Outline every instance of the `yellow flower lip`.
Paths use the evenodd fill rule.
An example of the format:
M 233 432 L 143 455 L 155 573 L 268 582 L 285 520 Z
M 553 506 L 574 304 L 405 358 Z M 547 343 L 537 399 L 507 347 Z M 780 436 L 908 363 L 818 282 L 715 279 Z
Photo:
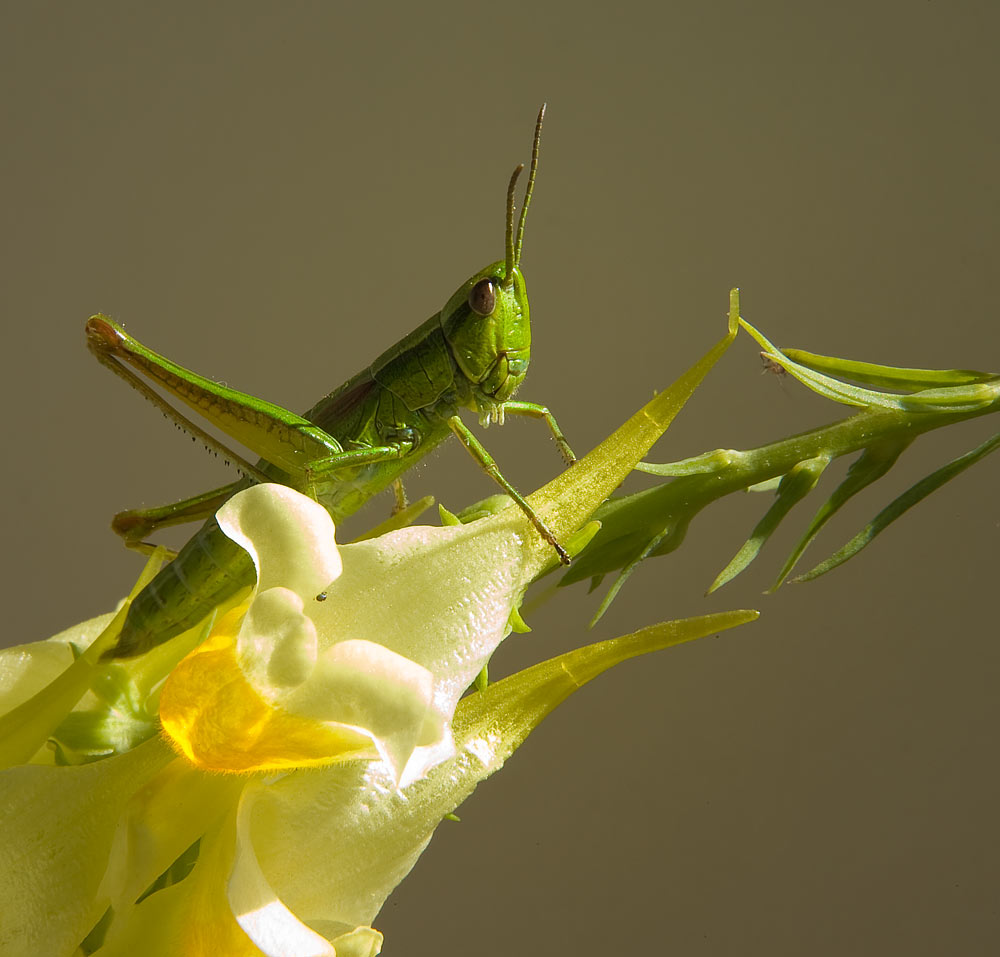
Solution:
M 169 676 L 160 699 L 161 727 L 176 750 L 202 769 L 233 773 L 307 767 L 363 758 L 384 760 L 398 784 L 415 778 L 453 753 L 449 721 L 459 697 L 505 635 L 515 599 L 526 584 L 520 536 L 506 520 L 484 528 L 409 528 L 369 541 L 338 548 L 330 515 L 317 503 L 284 486 L 260 485 L 235 495 L 218 514 L 219 527 L 252 555 L 259 581 L 248 603 L 221 617 L 208 640 L 184 659 Z
M 226 624 L 176 666 L 162 691 L 160 716 L 163 729 L 173 746 L 191 762 L 204 770 L 223 772 L 248 772 L 323 765 L 353 758 L 374 756 L 370 737 L 346 727 L 333 727 L 272 705 L 254 688 L 239 665 L 231 618 L 241 616 L 238 609 L 229 614 Z

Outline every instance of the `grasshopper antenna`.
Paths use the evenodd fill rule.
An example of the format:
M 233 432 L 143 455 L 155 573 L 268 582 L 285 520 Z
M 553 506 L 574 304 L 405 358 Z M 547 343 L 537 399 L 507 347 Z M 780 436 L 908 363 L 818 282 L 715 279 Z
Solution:
M 538 165 L 540 140 L 546 105 L 543 103 L 539 111 L 536 121 L 528 179 L 524 200 L 518 224 L 516 239 L 514 246 L 514 266 L 519 265 L 526 217 L 531 198 Z
M 512 283 L 513 270 L 517 264 L 515 257 L 514 232 L 514 193 L 518 176 L 524 168 L 524 164 L 519 164 L 513 171 L 507 188 L 506 207 L 505 271 L 504 287 L 509 289 Z
M 538 166 L 540 139 L 546 104 L 542 103 L 536 120 L 528 179 L 524 200 L 519 219 L 515 239 L 513 228 L 514 205 L 513 194 L 517 178 L 523 168 L 523 164 L 519 165 L 513 172 L 508 188 L 507 201 L 507 222 L 505 276 L 504 285 L 509 287 L 513 277 L 513 270 L 519 265 L 527 212 L 532 193 Z

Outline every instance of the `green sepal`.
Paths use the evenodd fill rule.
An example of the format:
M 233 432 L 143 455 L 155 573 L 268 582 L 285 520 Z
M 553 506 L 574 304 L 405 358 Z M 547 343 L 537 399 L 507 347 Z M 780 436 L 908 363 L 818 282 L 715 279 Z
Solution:
M 565 549 L 568 555 L 572 558 L 576 558 L 591 542 L 601 529 L 601 521 L 593 520 L 587 523 L 575 532 L 566 540 Z
M 466 524 L 498 514 L 514 504 L 512 499 L 504 493 L 496 493 L 476 502 L 464 508 L 457 513 L 453 513 L 440 504 L 438 508 L 443 526 Z
M 532 629 L 524 621 L 520 614 L 519 608 L 512 608 L 508 620 L 508 625 L 513 633 L 521 634 L 530 633 Z
M 504 493 L 496 493 L 462 509 L 457 515 L 462 524 L 468 524 L 477 520 L 495 515 L 508 508 L 513 504 L 513 500 Z
M 53 733 L 49 744 L 55 751 L 57 765 L 80 765 L 128 751 L 157 733 L 159 729 L 159 722 L 144 714 L 118 708 L 107 708 L 99 710 L 75 710 L 70 712 Z
M 660 532 L 672 516 L 664 516 L 655 488 L 624 496 L 614 497 L 603 503 L 593 517 L 601 526 L 590 547 L 577 557 L 563 574 L 559 583 L 562 587 L 619 569 L 634 559 L 646 546 L 651 538 Z
M 438 510 L 442 525 L 445 527 L 461 525 L 461 519 L 455 514 L 439 503 Z
M 89 689 L 101 667 L 96 659 L 100 652 L 114 643 L 124 621 L 127 605 L 123 605 L 101 634 L 82 656 L 76 658 L 68 668 L 31 697 L 0 717 L 0 768 L 28 764 Z
M 434 504 L 434 496 L 425 496 L 406 506 L 375 527 L 355 538 L 353 542 L 359 542 L 375 538 L 390 532 L 412 525 L 421 514 Z
M 143 656 L 125 661 L 105 662 L 94 671 L 89 689 L 93 694 L 93 701 L 88 699 L 69 712 L 51 733 L 48 745 L 55 750 L 57 763 L 75 765 L 87 763 L 130 751 L 159 732 L 159 694 L 164 678 L 182 658 L 208 637 L 218 612 L 214 612 L 196 627 L 152 649 Z M 223 609 L 235 603 L 231 598 Z
M 637 567 L 654 553 L 666 554 L 680 546 L 687 531 L 687 522 L 669 523 L 657 534 L 651 537 L 639 553 L 624 566 L 606 593 L 599 606 L 589 623 L 590 628 L 595 626 L 610 606 L 625 583 Z
M 585 646 L 540 663 L 492 684 L 487 689 L 461 699 L 455 713 L 453 731 L 457 747 L 462 750 L 475 741 L 473 752 L 482 763 L 481 779 L 496 771 L 547 715 L 574 692 L 605 671 L 627 659 L 711 635 L 757 620 L 759 611 L 742 609 L 652 625 L 631 634 Z M 448 766 L 441 771 L 455 778 Z M 483 752 L 488 745 L 488 758 Z
M 471 688 L 477 691 L 483 691 L 489 686 L 488 661 L 482 668 L 474 680 Z

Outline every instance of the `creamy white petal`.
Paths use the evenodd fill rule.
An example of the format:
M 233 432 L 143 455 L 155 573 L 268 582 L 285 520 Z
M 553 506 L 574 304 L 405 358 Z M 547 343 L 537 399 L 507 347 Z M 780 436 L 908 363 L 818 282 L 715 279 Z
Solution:
M 328 512 L 315 501 L 283 485 L 267 484 L 251 487 L 232 497 L 217 513 L 217 520 L 224 533 L 250 553 L 258 572 L 258 589 L 262 591 L 275 586 L 283 586 L 303 596 L 315 596 L 340 574 L 341 563 L 334 537 L 334 524 Z

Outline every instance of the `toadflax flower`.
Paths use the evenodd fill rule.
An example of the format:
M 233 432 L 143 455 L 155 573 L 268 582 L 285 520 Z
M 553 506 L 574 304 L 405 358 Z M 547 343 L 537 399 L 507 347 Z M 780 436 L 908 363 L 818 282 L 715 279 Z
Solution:
M 337 548 L 331 518 L 320 505 L 284 486 L 255 486 L 230 500 L 217 515 L 221 528 L 252 555 L 259 577 L 250 606 L 231 610 L 207 640 L 173 670 L 159 704 L 161 722 L 170 739 L 196 766 L 215 771 L 273 770 L 320 765 L 356 758 L 381 759 L 401 787 L 453 752 L 449 726 L 456 703 L 506 634 L 508 619 L 532 572 L 526 571 L 519 534 L 509 523 L 493 522 L 488 527 L 407 528 L 376 539 Z
M 7 953 L 70 952 L 110 904 L 115 912 L 105 942 L 106 953 L 134 953 L 141 934 L 143 951 L 174 953 L 368 953 L 377 950 L 378 934 L 364 927 L 375 914 L 369 907 L 357 912 L 335 895 L 306 918 L 351 940 L 331 944 L 292 915 L 268 886 L 253 848 L 268 832 L 253 833 L 252 808 L 283 774 L 313 785 L 310 768 L 329 767 L 334 789 L 355 798 L 340 805 L 341 815 L 362 814 L 370 790 L 336 783 L 364 768 L 376 788 L 397 791 L 455 753 L 450 726 L 456 703 L 506 634 L 511 610 L 539 564 L 522 546 L 520 521 L 504 515 L 474 526 L 406 529 L 372 540 L 338 548 L 329 514 L 312 500 L 283 486 L 261 485 L 235 496 L 217 515 L 221 528 L 252 555 L 259 575 L 251 600 L 223 615 L 205 640 L 173 668 L 160 693 L 159 714 L 164 736 L 96 764 L 63 768 L 21 767 L 7 770 L 7 785 L 32 795 L 32 806 L 58 813 L 86 810 L 87 819 L 58 828 L 82 834 L 104 819 L 103 839 L 115 830 L 109 871 L 102 873 L 100 859 L 86 876 L 89 887 L 73 887 L 72 899 L 94 903 L 75 917 L 54 900 L 45 922 L 33 910 L 40 890 L 19 878 L 17 865 L 30 866 L 31 846 L 7 845 L 3 901 L 25 917 L 25 921 L 2 919 L 0 939 Z M 193 841 L 201 839 L 198 862 L 188 879 L 136 903 L 136 899 Z M 112 787 L 119 801 L 95 807 L 68 794 Z M 402 873 L 387 887 L 366 894 L 378 906 Z M 162 813 L 177 800 L 186 808 L 183 815 Z M 134 774 L 131 795 L 118 776 Z M 327 878 L 315 872 L 304 878 L 310 886 Z
M 0 652 L 0 829 L 0 952 L 6 955 L 256 955 L 361 957 L 379 952 L 382 937 L 371 925 L 387 896 L 414 864 L 439 822 L 504 761 L 551 709 L 591 678 L 622 659 L 749 621 L 755 612 L 735 612 L 667 624 L 572 652 L 462 697 L 507 632 L 524 590 L 555 558 L 515 508 L 464 526 L 405 529 L 365 542 L 337 547 L 330 516 L 313 501 L 285 487 L 263 485 L 235 495 L 217 515 L 221 528 L 252 555 L 258 583 L 243 604 L 221 609 L 207 632 L 193 631 L 124 664 L 101 662 L 123 614 L 91 622 L 51 640 Z M 610 439 L 530 500 L 572 551 L 583 543 L 572 535 L 659 435 L 735 332 L 732 316 L 729 336 L 673 389 L 658 396 Z

